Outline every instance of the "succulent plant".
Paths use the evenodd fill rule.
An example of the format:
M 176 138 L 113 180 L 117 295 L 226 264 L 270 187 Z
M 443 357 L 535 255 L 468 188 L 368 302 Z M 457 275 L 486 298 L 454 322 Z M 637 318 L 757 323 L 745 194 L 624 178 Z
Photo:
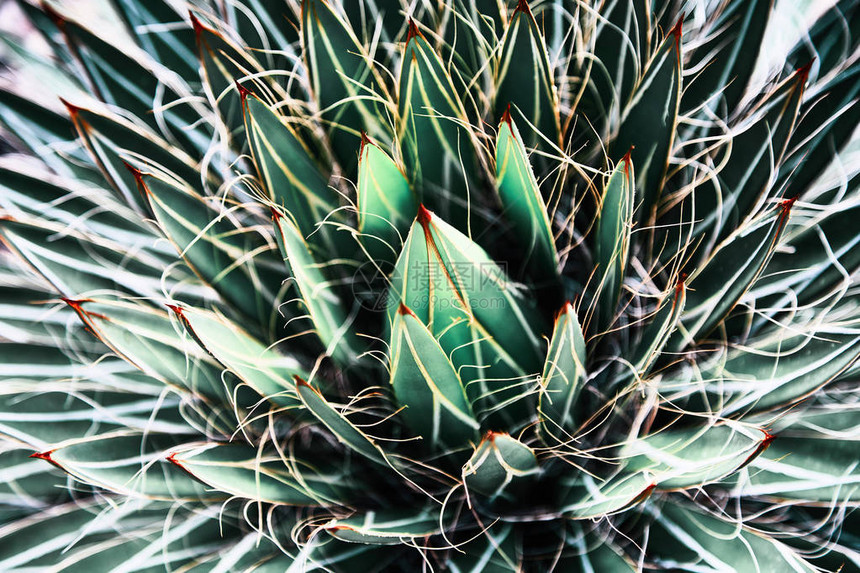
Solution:
M 98 19 L 83 3 L 18 1 L 28 25 L 3 33 L 0 121 L 8 150 L 0 159 L 0 370 L 0 571 L 638 571 L 844 571 L 860 569 L 860 392 L 859 195 L 856 173 L 860 15 L 857 0 L 830 4 L 764 83 L 756 74 L 756 58 L 774 50 L 765 38 L 773 1 L 525 0 L 349 0 L 114 0 Z

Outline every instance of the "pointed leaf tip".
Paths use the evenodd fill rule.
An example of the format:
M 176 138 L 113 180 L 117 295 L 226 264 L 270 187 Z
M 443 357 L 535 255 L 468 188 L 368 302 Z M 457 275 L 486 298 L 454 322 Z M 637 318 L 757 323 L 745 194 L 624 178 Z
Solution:
M 189 15 L 192 26 L 196 36 L 199 41 L 200 36 L 204 30 L 204 26 L 203 25 L 193 12 L 189 10 Z
M 513 132 L 512 121 L 510 111 L 512 105 L 508 102 L 506 109 L 503 113 L 501 119 L 501 123 L 506 123 Z
M 72 103 L 60 96 L 59 99 L 66 108 L 68 112 L 73 119 L 84 109 Z
M 683 21 L 684 17 L 685 16 L 681 15 L 673 28 L 668 33 L 675 36 L 676 48 L 680 49 L 680 42 L 682 35 Z
M 432 214 L 423 204 L 420 204 L 418 208 L 417 219 L 420 224 L 425 227 L 431 222 Z
M 29 457 L 32 458 L 43 460 L 50 462 L 53 462 L 51 455 L 53 452 L 53 450 L 49 450 L 44 452 L 37 452 L 30 455 Z
M 237 78 L 235 82 L 236 87 L 241 99 L 243 104 L 249 95 L 253 95 L 253 92 L 249 89 L 241 84 Z
M 803 86 L 808 78 L 811 69 L 817 58 L 813 57 L 808 63 L 801 67 L 796 70 L 795 73 L 797 75 L 799 83 Z
M 407 38 L 406 42 L 408 43 L 411 39 L 417 36 L 423 37 L 414 20 L 410 17 L 408 20 L 408 31 Z
M 309 388 L 313 390 L 315 389 L 305 380 L 300 376 L 298 375 L 293 375 L 293 381 L 296 383 L 297 387 L 302 386 Z
M 518 0 L 518 4 L 514 11 L 514 17 L 518 12 L 522 12 L 526 14 L 531 15 L 531 11 L 527 0 Z
M 407 307 L 403 302 L 400 302 L 399 308 L 398 309 L 398 313 L 401 315 L 408 315 L 417 318 L 417 317 L 412 310 Z

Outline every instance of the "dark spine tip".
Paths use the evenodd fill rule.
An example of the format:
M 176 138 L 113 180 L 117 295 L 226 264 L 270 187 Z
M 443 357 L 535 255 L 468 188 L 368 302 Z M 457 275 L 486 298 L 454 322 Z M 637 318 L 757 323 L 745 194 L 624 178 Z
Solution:
M 417 220 L 421 225 L 426 227 L 431 221 L 432 217 L 432 213 L 421 203 L 418 208 L 417 216 Z
M 682 272 L 679 276 L 675 286 L 675 296 L 678 297 L 683 291 L 685 287 L 685 282 L 687 277 L 687 273 Z
M 809 62 L 795 71 L 798 81 L 801 85 L 805 84 L 809 76 L 812 67 L 816 60 L 814 56 Z
M 574 312 L 574 308 L 572 302 L 568 299 L 556 312 L 554 316 L 554 322 L 557 323 L 563 316 L 575 313 Z
M 633 502 L 634 505 L 642 502 L 649 498 L 657 487 L 657 482 L 653 482 L 647 486 L 639 495 Z
M 513 130 L 511 114 L 511 105 L 509 102 L 506 108 L 501 117 L 501 122 L 507 124 L 511 130 Z
M 311 385 L 299 375 L 293 375 L 293 379 L 297 386 L 304 386 L 313 389 Z
M 413 37 L 421 37 L 422 35 L 416 24 L 414 20 L 410 17 L 408 20 L 408 25 L 407 44 Z
M 361 141 L 359 153 L 359 157 L 363 157 L 365 149 L 367 144 L 373 144 L 373 142 L 364 130 L 361 130 L 360 137 Z
M 760 445 L 760 453 L 767 449 L 770 445 L 777 437 L 776 435 L 770 433 L 766 430 L 762 430 L 764 437 Z
M 791 198 L 781 201 L 779 205 L 782 210 L 783 216 L 788 215 L 796 202 L 798 200 L 798 196 L 796 196 Z
M 670 35 L 674 36 L 676 50 L 680 53 L 680 43 L 682 38 L 683 28 L 683 20 L 685 16 L 681 15 L 673 28 L 669 32 Z
M 132 173 L 139 187 L 144 187 L 143 180 L 143 172 L 129 163 L 123 160 L 123 163 L 127 170 Z
M 66 19 L 54 9 L 51 5 L 44 1 L 40 3 L 42 9 L 45 14 L 52 22 L 55 25 L 61 30 L 65 27 Z
M 203 25 L 193 12 L 194 11 L 189 11 L 189 15 L 190 19 L 195 35 L 198 41 L 204 29 Z
M 631 146 L 627 153 L 622 157 L 621 161 L 624 169 L 625 177 L 630 178 L 630 167 L 632 163 L 631 154 L 635 147 L 636 146 Z
M 235 80 L 235 85 L 238 92 L 240 96 L 242 103 L 244 104 L 248 96 L 253 94 L 250 89 L 247 88 L 240 83 L 239 80 Z
M 517 13 L 522 12 L 526 14 L 531 15 L 531 11 L 527 0 L 519 0 L 513 14 L 515 17 Z
M 49 450 L 44 452 L 37 452 L 30 455 L 29 457 L 54 463 L 52 457 L 53 450 Z
M 274 223 L 278 224 L 282 216 L 278 211 L 278 210 L 273 207 L 270 207 L 270 211 L 272 220 Z
M 80 313 L 84 312 L 82 306 L 86 303 L 91 301 L 87 299 L 73 299 L 65 297 L 60 297 L 60 300 L 66 304 L 75 311 Z
M 413 318 L 417 318 L 413 311 L 410 309 L 401 301 L 398 308 L 398 314 L 399 314 L 403 316 L 409 315 L 407 316 L 412 316 Z
M 177 453 L 173 452 L 166 457 L 166 460 L 175 465 L 181 468 L 182 466 L 179 460 L 176 459 Z
M 68 112 L 73 119 L 78 116 L 78 114 L 84 109 L 71 103 L 67 100 L 61 97 L 60 96 L 60 101 L 66 108 Z
M 166 304 L 166 307 L 169 309 L 180 318 L 184 319 L 185 318 L 183 309 L 180 306 L 172 304 Z

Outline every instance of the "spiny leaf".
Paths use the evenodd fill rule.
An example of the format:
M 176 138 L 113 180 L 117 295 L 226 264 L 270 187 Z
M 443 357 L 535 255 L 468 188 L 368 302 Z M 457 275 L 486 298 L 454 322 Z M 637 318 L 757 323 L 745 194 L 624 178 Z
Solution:
M 594 279 L 596 295 L 592 303 L 598 330 L 611 326 L 615 315 L 628 262 L 633 222 L 634 184 L 634 173 L 629 151 L 614 170 L 606 182 L 597 218 L 597 226 L 595 240 L 595 264 L 597 271 Z
M 391 340 L 390 373 L 391 382 L 396 398 L 406 408 L 401 415 L 406 423 L 427 442 L 429 448 L 458 447 L 473 439 L 479 426 L 474 417 L 459 375 L 441 347 L 428 329 L 413 312 L 402 304 L 393 321 Z
M 321 119 L 329 134 L 334 152 L 347 175 L 354 175 L 357 166 L 356 152 L 361 141 L 361 133 L 365 132 L 382 141 L 390 141 L 393 129 L 389 122 L 389 97 L 368 56 L 353 33 L 351 27 L 336 14 L 325 0 L 302 0 L 304 54 L 309 73 L 313 93 L 322 112 Z
M 358 227 L 363 244 L 373 258 L 393 263 L 401 249 L 403 242 L 417 211 L 418 205 L 414 194 L 400 167 L 378 146 L 368 139 L 363 139 L 359 157 L 357 191 L 358 217 Z
M 327 279 L 323 268 L 317 260 L 292 217 L 282 215 L 273 210 L 277 241 L 303 304 L 307 310 L 315 332 L 329 355 L 345 364 L 352 362 L 358 354 L 359 342 L 351 329 L 347 314 L 338 295 L 334 290 L 331 281 Z
M 464 482 L 469 490 L 488 496 L 491 500 L 500 496 L 515 497 L 525 484 L 539 472 L 537 460 L 533 450 L 521 442 L 506 434 L 494 432 L 488 432 L 476 447 L 474 453 L 463 467 L 462 474 Z
M 530 125 L 525 131 L 524 144 L 528 147 L 550 148 L 560 143 L 560 128 L 558 107 L 554 89 L 552 71 L 542 33 L 526 2 L 519 2 L 504 36 L 495 75 L 495 116 L 501 118 L 509 107 L 524 118 L 523 125 Z M 541 135 L 550 141 L 544 141 Z
M 496 184 L 505 217 L 511 222 L 515 234 L 521 238 L 524 250 L 523 257 L 539 283 L 557 281 L 559 262 L 548 212 L 535 176 L 529 162 L 522 138 L 509 113 L 504 112 L 496 142 Z
M 661 354 L 666 344 L 675 330 L 685 307 L 687 288 L 682 278 L 663 298 L 648 325 L 643 331 L 640 339 L 635 347 L 630 360 L 633 373 L 640 377 L 644 377 Z
M 674 350 L 705 337 L 723 320 L 757 279 L 766 266 L 784 231 L 793 201 L 789 200 L 766 212 L 737 231 L 718 247 L 706 262 L 691 275 L 679 334 L 670 345 Z
M 393 544 L 398 545 L 410 540 L 426 537 L 440 532 L 440 519 L 438 510 L 433 509 L 420 511 L 408 510 L 390 510 L 382 512 L 371 512 L 357 514 L 344 519 L 335 519 L 324 525 L 324 529 L 335 538 L 352 543 L 381 544 Z
M 438 55 L 413 24 L 405 48 L 399 86 L 399 117 L 398 138 L 403 159 L 412 183 L 421 199 L 460 229 L 468 229 L 473 204 L 476 162 L 474 146 L 469 129 L 463 126 L 468 122 L 463 105 Z
M 176 448 L 166 459 L 204 484 L 225 496 L 233 496 L 280 505 L 314 506 L 341 501 L 349 488 L 344 482 L 337 483 L 334 479 L 320 474 L 300 461 L 284 459 L 275 452 L 264 453 L 245 446 L 209 442 L 199 445 L 192 445 Z
M 616 154 L 632 148 L 631 157 L 637 169 L 641 193 L 637 194 L 636 221 L 650 221 L 660 197 L 675 134 L 681 88 L 681 56 L 680 52 L 681 24 L 680 19 L 656 51 L 623 112 L 618 134 L 612 147 Z
M 586 373 L 585 369 L 586 353 L 585 341 L 573 306 L 568 302 L 556 318 L 555 325 L 541 379 L 542 389 L 539 402 L 538 412 L 542 422 L 542 429 L 548 434 L 564 442 L 571 438 L 566 433 L 576 430 L 576 417 L 577 399 L 585 381 Z

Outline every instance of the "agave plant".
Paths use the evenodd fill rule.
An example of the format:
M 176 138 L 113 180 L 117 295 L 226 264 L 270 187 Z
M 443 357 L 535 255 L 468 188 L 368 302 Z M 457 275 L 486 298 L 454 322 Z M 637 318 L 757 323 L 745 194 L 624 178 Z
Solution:
M 0 121 L 9 151 L 0 158 L 0 369 L 0 571 L 165 571 L 834 571 L 860 570 L 860 386 L 860 301 L 854 280 L 860 268 L 860 195 L 856 176 L 860 11 L 855 0 L 831 4 L 762 84 L 755 62 L 776 49 L 765 42 L 773 1 L 527 0 L 348 0 L 112 0 L 99 18 L 85 3 L 19 0 L 27 25 L 3 33 Z

